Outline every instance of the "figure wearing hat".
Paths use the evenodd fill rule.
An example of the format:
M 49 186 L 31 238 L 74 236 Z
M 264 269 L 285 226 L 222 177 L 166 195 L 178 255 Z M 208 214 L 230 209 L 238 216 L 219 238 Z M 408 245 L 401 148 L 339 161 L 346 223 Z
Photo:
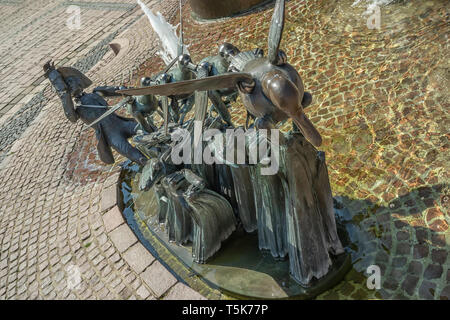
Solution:
M 49 79 L 61 100 L 64 112 L 69 121 L 74 123 L 80 118 L 85 124 L 89 125 L 101 116 L 108 111 L 108 104 L 101 94 L 108 96 L 108 91 L 115 92 L 110 90 L 96 90 L 92 93 L 85 93 L 83 90 L 90 86 L 92 82 L 78 70 L 68 67 L 62 67 L 55 69 L 54 64 L 50 61 L 44 65 L 45 76 Z M 136 134 L 137 123 L 134 119 L 124 118 L 114 113 L 93 125 L 96 135 L 98 141 L 97 148 L 100 159 L 107 164 L 112 164 L 115 162 L 111 148 L 115 150 L 120 154 L 134 162 L 140 165 L 145 165 L 147 158 L 137 149 L 128 142 L 128 139 Z

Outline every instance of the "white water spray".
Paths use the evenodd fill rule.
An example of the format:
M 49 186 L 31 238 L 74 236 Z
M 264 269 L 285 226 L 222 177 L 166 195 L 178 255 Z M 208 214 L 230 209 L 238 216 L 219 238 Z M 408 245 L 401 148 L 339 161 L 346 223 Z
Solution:
M 174 59 L 177 57 L 177 51 L 179 43 L 179 38 L 176 33 L 177 26 L 173 26 L 167 22 L 160 12 L 155 15 L 146 5 L 139 0 L 137 2 L 148 18 L 151 25 L 153 29 L 157 34 L 162 44 L 162 50 L 158 52 L 158 53 L 165 63 L 167 65 Z M 183 45 L 183 53 L 189 54 L 187 46 Z

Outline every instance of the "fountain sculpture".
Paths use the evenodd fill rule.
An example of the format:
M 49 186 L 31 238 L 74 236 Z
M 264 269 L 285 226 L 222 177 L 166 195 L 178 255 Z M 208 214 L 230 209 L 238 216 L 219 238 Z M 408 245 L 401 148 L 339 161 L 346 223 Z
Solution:
M 279 48 L 284 25 L 285 0 L 277 0 L 269 33 L 267 57 L 261 49 L 242 52 L 227 42 L 219 47 L 219 55 L 205 58 L 197 65 L 193 64 L 183 45 L 182 28 L 180 38 L 173 37 L 178 43 L 177 57 L 167 54 L 167 68 L 158 75 L 142 79 L 142 88 L 108 87 L 98 88 L 91 94 L 81 93 L 90 83 L 82 74 L 71 68 L 55 68 L 48 64 L 44 67 L 50 80 L 57 90 L 69 120 L 74 121 L 79 117 L 87 124 L 95 128 L 99 142 L 98 148 L 101 160 L 109 164 L 113 161 L 109 146 L 140 166 L 139 188 L 142 193 L 154 192 L 156 201 L 153 214 L 169 241 L 179 246 L 190 244 L 192 260 L 197 264 L 208 263 L 231 235 L 257 232 L 258 248 L 280 261 L 288 259 L 290 276 L 303 288 L 314 286 L 334 268 L 343 266 L 344 249 L 338 236 L 333 201 L 324 154 L 316 149 L 322 142 L 320 134 L 302 110 L 312 102 L 312 95 L 304 91 L 304 84 L 299 74 L 287 61 L 287 55 Z M 228 97 L 230 104 L 237 92 L 240 96 L 249 116 L 245 127 L 235 128 L 223 99 Z M 138 103 L 132 114 L 138 122 L 117 116 L 114 111 L 127 104 L 132 105 Z M 108 110 L 101 94 L 126 96 L 120 103 Z M 146 115 L 159 112 L 164 121 L 162 128 L 144 120 Z M 250 161 L 262 144 L 270 147 L 258 150 L 259 157 L 270 161 L 278 170 L 268 173 L 268 161 Z M 289 119 L 293 120 L 293 129 L 286 134 L 278 133 L 277 126 Z M 201 161 L 205 150 L 213 154 L 214 161 Z M 195 106 L 193 119 L 183 121 L 191 106 Z M 207 112 L 209 98 L 218 116 Z M 201 135 L 208 130 L 214 132 L 212 140 Z M 81 101 L 74 109 L 70 95 Z M 126 140 L 133 136 L 134 148 Z M 178 108 L 180 101 L 185 107 Z

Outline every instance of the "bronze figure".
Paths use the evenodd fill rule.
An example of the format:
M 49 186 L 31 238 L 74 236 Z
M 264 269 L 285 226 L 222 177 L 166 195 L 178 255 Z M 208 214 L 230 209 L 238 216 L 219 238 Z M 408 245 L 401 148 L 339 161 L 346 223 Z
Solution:
M 66 117 L 72 122 L 76 122 L 80 118 L 85 124 L 89 125 L 103 114 L 108 111 L 108 104 L 101 95 L 96 92 L 92 93 L 86 93 L 82 90 L 86 88 L 91 84 L 89 79 L 76 69 L 64 67 L 56 69 L 51 61 L 44 65 L 45 75 L 51 82 L 61 100 Z M 115 114 L 98 122 L 93 126 L 95 130 L 98 142 L 97 147 L 100 159 L 107 164 L 115 163 L 111 148 L 115 149 L 119 153 L 129 159 L 141 165 L 145 165 L 147 159 L 142 153 L 131 145 L 127 140 L 136 134 L 136 127 L 137 123 L 132 119 L 125 118 Z M 78 104 L 76 107 L 72 98 Z
M 291 118 L 308 141 L 317 147 L 321 145 L 323 139 L 303 111 L 303 105 L 308 105 L 311 101 L 310 94 L 305 95 L 303 82 L 296 70 L 288 63 L 286 55 L 279 47 L 284 24 L 284 17 L 285 1 L 277 0 L 269 33 L 269 58 L 261 57 L 261 51 L 257 50 L 240 53 L 234 56 L 230 55 L 230 71 L 238 71 L 234 73 L 187 81 L 182 81 L 169 85 L 165 85 L 146 88 L 123 90 L 118 92 L 128 95 L 150 93 L 164 95 L 171 95 L 177 93 L 191 93 L 197 90 L 217 90 L 231 87 L 237 85 L 240 94 L 245 107 L 256 119 L 257 124 L 261 119 L 265 126 L 269 128 L 286 119 Z
M 333 203 L 324 153 L 315 149 L 323 143 L 321 136 L 302 110 L 312 103 L 312 95 L 304 90 L 304 84 L 298 72 L 288 63 L 286 54 L 279 48 L 284 26 L 285 0 L 277 0 L 269 32 L 267 57 L 260 48 L 242 52 L 228 42 L 220 46 L 218 55 L 204 58 L 198 65 L 193 64 L 189 55 L 183 52 L 183 34 L 181 30 L 178 56 L 161 74 L 140 80 L 142 88 L 98 87 L 89 95 L 82 91 L 92 83 L 85 76 L 71 68 L 56 69 L 49 63 L 44 68 L 48 77 L 57 90 L 67 117 L 74 123 L 79 117 L 87 124 L 95 128 L 99 142 L 98 148 L 101 159 L 109 164 L 113 161 L 110 146 L 141 166 L 139 188 L 141 192 L 155 191 L 158 205 L 157 220 L 163 225 L 169 241 L 182 245 L 192 243 L 192 259 L 198 263 L 206 263 L 219 249 L 224 241 L 238 228 L 243 232 L 257 232 L 259 250 L 267 250 L 276 260 L 289 259 L 289 271 L 295 281 L 306 287 L 327 274 L 337 257 L 345 251 L 337 234 Z M 200 121 L 202 129 L 215 129 L 221 137 L 226 135 L 226 130 L 233 126 L 224 98 L 231 102 L 237 92 L 240 96 L 249 116 L 254 117 L 254 123 L 240 130 L 247 133 L 252 130 L 273 129 L 288 119 L 293 120 L 293 129 L 287 134 L 282 134 L 275 148 L 271 137 L 245 139 L 244 151 L 246 160 L 255 152 L 253 146 L 263 140 L 271 145 L 267 154 L 278 153 L 278 171 L 271 175 L 262 174 L 265 163 L 237 164 L 228 160 L 216 163 L 187 163 L 175 164 L 171 157 L 177 143 L 171 136 L 180 128 L 193 143 L 187 149 L 194 152 L 197 146 L 205 147 L 207 142 L 196 136 L 193 127 Z M 108 110 L 103 96 L 127 95 L 123 101 Z M 123 118 L 113 112 L 127 104 L 137 121 Z M 164 119 L 164 127 L 158 128 L 151 122 L 151 116 L 160 109 Z M 229 152 L 226 146 L 213 146 L 217 157 L 225 159 L 225 153 Z M 212 101 L 219 117 L 207 116 L 208 99 Z M 194 120 L 183 120 L 195 103 Z M 126 139 L 132 137 L 136 147 L 132 147 Z M 75 108 L 72 96 L 79 105 Z M 142 130 L 137 133 L 137 122 Z

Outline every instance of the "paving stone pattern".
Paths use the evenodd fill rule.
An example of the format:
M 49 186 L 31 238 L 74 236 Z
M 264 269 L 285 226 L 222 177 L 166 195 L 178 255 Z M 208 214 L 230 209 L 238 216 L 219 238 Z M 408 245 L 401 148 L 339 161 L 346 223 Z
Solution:
M 203 297 L 177 279 L 166 268 L 161 268 L 156 259 L 140 244 L 125 222 L 117 206 L 117 186 L 122 158 L 116 154 L 117 164 L 104 166 L 97 157 L 94 133 L 90 130 L 82 131 L 83 124 L 70 124 L 65 118 L 58 100 L 42 76 L 42 64 L 53 58 L 57 65 L 72 65 L 87 73 L 95 85 L 124 83 L 129 81 L 129 74 L 157 51 L 156 38 L 135 2 L 131 1 L 82 1 L 75 3 L 64 1 L 0 1 L 0 65 L 1 79 L 0 94 L 0 153 L 0 299 L 145 299 L 168 298 L 197 299 Z M 65 27 L 67 16 L 65 11 L 70 3 L 81 7 L 82 29 L 75 32 Z M 177 10 L 178 1 L 153 1 L 145 3 L 170 18 Z M 121 43 L 121 52 L 116 56 L 108 46 L 110 42 Z

